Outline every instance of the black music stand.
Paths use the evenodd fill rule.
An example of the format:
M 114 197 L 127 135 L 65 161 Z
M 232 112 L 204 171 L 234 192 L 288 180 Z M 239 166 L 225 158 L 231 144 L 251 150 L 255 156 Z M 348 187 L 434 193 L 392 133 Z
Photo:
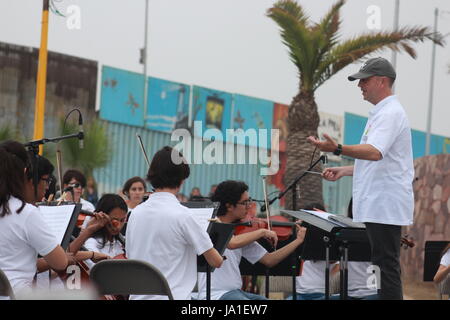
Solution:
M 243 257 L 239 266 L 241 275 L 245 275 L 256 276 L 261 275 L 265 276 L 265 296 L 269 298 L 269 276 L 292 276 L 293 284 L 293 299 L 296 300 L 296 277 L 298 276 L 301 269 L 301 262 L 299 258 L 301 254 L 301 246 L 298 246 L 291 254 L 279 263 L 271 268 L 266 267 L 265 265 L 259 262 L 252 264 Z M 296 239 L 296 230 L 294 225 L 293 227 L 293 232 L 290 238 L 286 240 L 278 242 L 278 249 L 283 247 Z M 274 250 L 267 241 L 263 240 L 262 241 L 258 241 L 267 251 Z
M 425 282 L 429 281 L 433 281 L 433 279 L 439 267 L 443 250 L 447 246 L 450 241 L 426 241 L 425 244 L 424 267 L 423 280 Z
M 211 221 L 208 225 L 207 230 L 215 249 L 222 255 L 227 247 L 230 240 L 234 232 L 234 227 L 232 224 L 222 223 Z M 210 301 L 211 291 L 211 273 L 215 270 L 207 262 L 204 256 L 197 256 L 197 272 L 206 272 L 206 299 Z M 181 204 L 187 207 L 192 209 L 199 208 L 214 208 L 212 213 L 210 219 L 215 219 L 220 203 L 208 200 L 204 201 L 193 201 L 182 203 Z
M 304 243 L 301 245 L 302 249 L 302 260 L 313 260 L 326 261 L 325 278 L 325 299 L 329 299 L 330 293 L 329 283 L 330 275 L 330 260 L 340 260 L 340 299 L 347 299 L 348 291 L 348 261 L 371 261 L 371 250 L 364 224 L 360 223 L 355 223 L 352 219 L 342 216 L 334 215 L 330 215 L 328 219 L 323 218 L 302 210 L 298 211 L 281 210 L 281 212 L 303 221 L 302 225 L 307 226 L 307 231 Z

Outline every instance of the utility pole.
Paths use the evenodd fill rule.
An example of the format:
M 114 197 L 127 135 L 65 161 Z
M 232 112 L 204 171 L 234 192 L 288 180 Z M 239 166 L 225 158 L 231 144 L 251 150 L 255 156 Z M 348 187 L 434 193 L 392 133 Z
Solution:
M 399 25 L 399 0 L 395 0 L 395 4 L 394 21 L 394 31 L 398 31 Z M 397 57 L 397 53 L 396 51 L 392 51 L 392 64 L 394 68 L 394 71 L 396 68 Z M 394 93 L 395 89 L 395 82 L 392 87 L 392 90 Z
M 430 155 L 431 133 L 431 128 L 433 100 L 434 80 L 435 59 L 436 51 L 436 45 L 433 41 L 432 48 L 432 54 L 431 71 L 430 80 L 429 99 L 429 103 L 427 119 L 426 134 L 425 155 Z M 437 33 L 437 27 L 439 11 L 438 8 L 435 8 L 434 15 L 435 15 L 434 20 L 434 32 Z
M 34 127 L 33 140 L 36 140 L 44 138 L 44 118 L 45 108 L 46 86 L 47 64 L 47 51 L 48 35 L 49 13 L 49 0 L 43 0 L 42 22 L 41 33 L 41 42 L 39 52 L 38 70 L 37 77 L 36 87 L 35 108 Z M 42 155 L 43 150 L 43 146 L 40 144 L 39 150 L 39 154 Z
M 141 59 L 145 68 L 143 68 L 144 82 L 143 102 L 144 120 L 144 128 L 146 128 L 147 112 L 147 91 L 148 86 L 147 71 L 147 42 L 148 34 L 147 36 L 148 28 L 148 0 L 145 0 L 145 20 L 144 41 L 144 47 L 141 54 Z

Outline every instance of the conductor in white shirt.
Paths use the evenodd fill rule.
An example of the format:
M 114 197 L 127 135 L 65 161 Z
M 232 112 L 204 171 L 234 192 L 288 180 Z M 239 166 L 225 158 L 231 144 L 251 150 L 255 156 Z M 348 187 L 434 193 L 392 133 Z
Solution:
M 380 268 L 381 274 L 381 284 L 378 288 L 379 298 L 384 300 L 393 299 L 403 299 L 400 265 L 399 261 L 401 232 L 401 226 L 411 225 L 413 221 L 413 213 L 414 201 L 412 184 L 414 173 L 411 138 L 411 132 L 406 114 L 402 106 L 392 91 L 392 86 L 396 78 L 396 73 L 392 66 L 386 59 L 380 57 L 370 59 L 364 63 L 359 72 L 347 77 L 351 81 L 359 79 L 358 87 L 362 90 L 363 99 L 374 105 L 369 115 L 360 144 L 356 145 L 344 145 L 338 144 L 324 133 L 325 141 L 321 141 L 315 137 L 307 137 L 308 141 L 318 147 L 321 151 L 332 152 L 336 155 L 344 155 L 355 158 L 354 166 L 336 167 L 325 169 L 322 175 L 326 180 L 335 181 L 344 176 L 353 176 L 353 203 L 354 221 L 365 223 L 372 253 L 372 263 Z

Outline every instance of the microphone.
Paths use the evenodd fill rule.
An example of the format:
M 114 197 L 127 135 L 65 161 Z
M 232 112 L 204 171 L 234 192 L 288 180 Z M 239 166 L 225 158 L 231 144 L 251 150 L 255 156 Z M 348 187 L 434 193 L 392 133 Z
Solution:
M 84 148 L 84 137 L 83 122 L 81 112 L 79 112 L 79 144 L 79 148 L 82 149 Z
M 263 204 L 260 209 L 261 213 L 262 212 L 266 211 L 266 204 Z
M 72 191 L 74 187 L 75 186 L 70 185 L 62 190 L 64 191 L 62 192 L 65 192 Z

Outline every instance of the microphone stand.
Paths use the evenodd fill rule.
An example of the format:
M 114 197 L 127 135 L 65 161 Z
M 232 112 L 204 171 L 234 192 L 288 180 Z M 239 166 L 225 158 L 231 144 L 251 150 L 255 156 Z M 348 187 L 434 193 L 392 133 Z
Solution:
M 288 191 L 292 189 L 293 199 L 293 211 L 296 211 L 296 197 L 297 199 L 296 190 L 296 186 L 299 180 L 301 179 L 307 174 L 321 161 L 326 164 L 326 155 L 322 155 L 319 159 L 314 162 L 309 168 L 295 179 L 294 180 L 288 187 L 277 196 L 272 199 L 269 201 L 269 205 L 270 205 L 277 200 L 280 199 L 285 196 L 285 195 Z M 263 206 L 262 205 L 261 210 L 261 211 L 265 211 L 267 207 Z
M 73 134 L 51 138 L 45 138 L 38 140 L 34 140 L 24 144 L 24 146 L 27 150 L 32 156 L 32 164 L 33 184 L 35 193 L 35 197 L 37 197 L 37 186 L 39 182 L 38 169 L 38 162 L 39 146 L 49 142 L 53 142 L 56 143 L 62 140 L 73 138 L 84 139 L 84 132 L 79 132 Z

